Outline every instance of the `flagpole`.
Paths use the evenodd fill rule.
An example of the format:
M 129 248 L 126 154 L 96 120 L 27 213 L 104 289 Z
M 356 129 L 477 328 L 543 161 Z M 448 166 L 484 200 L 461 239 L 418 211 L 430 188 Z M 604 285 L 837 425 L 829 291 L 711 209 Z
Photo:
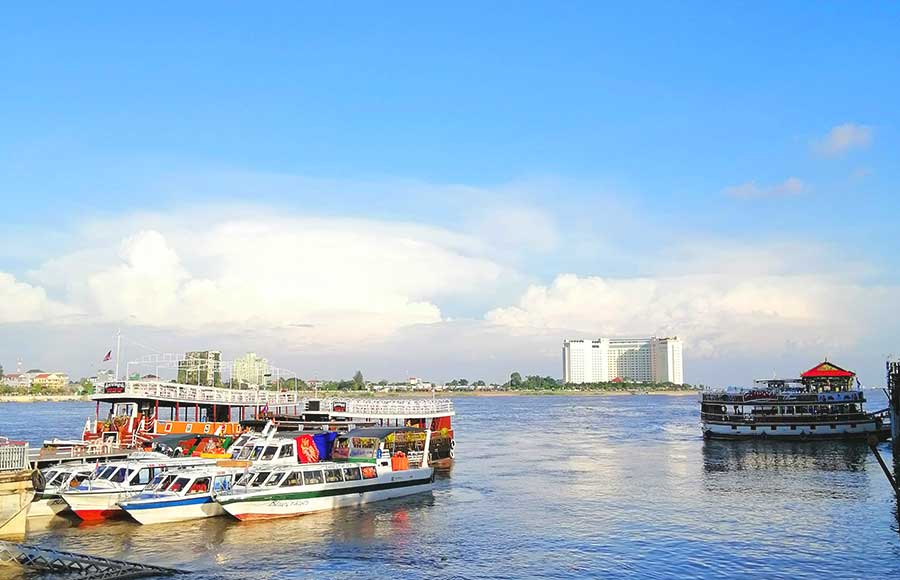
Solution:
M 118 381 L 119 379 L 119 362 L 120 344 L 121 334 L 120 329 L 117 330 L 116 353 L 116 357 L 115 380 Z

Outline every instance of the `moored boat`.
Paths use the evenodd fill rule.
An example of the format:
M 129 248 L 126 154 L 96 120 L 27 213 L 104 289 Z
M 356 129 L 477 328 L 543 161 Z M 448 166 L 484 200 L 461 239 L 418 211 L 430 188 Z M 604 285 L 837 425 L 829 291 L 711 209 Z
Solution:
M 119 502 L 119 506 L 133 519 L 142 524 L 168 523 L 219 516 L 224 514 L 223 508 L 213 499 L 216 493 L 227 491 L 233 486 L 235 478 L 244 471 L 240 468 L 225 468 L 214 466 L 167 473 L 159 476 L 140 493 Z
M 93 475 L 94 467 L 82 464 L 74 465 L 68 465 L 56 466 L 42 471 L 40 479 L 43 483 L 40 489 L 36 489 L 36 493 L 28 509 L 28 517 L 52 517 L 68 509 L 68 505 L 61 496 L 62 491 L 76 488 Z
M 216 499 L 226 512 L 240 520 L 268 519 L 297 516 L 309 513 L 346 507 L 395 498 L 431 490 L 434 479 L 434 469 L 428 462 L 428 454 L 430 431 L 413 428 L 359 428 L 340 436 L 335 443 L 332 460 L 273 468 L 255 468 L 242 477 L 232 490 L 218 494 Z
M 97 521 L 121 515 L 122 511 L 117 502 L 138 493 L 158 475 L 170 471 L 215 464 L 215 460 L 192 458 L 175 459 L 153 453 L 146 457 L 101 465 L 95 470 L 91 477 L 77 487 L 62 491 L 61 495 L 72 511 L 81 519 L 87 521 Z
M 754 439 L 758 438 L 796 440 L 841 439 L 867 439 L 871 434 L 883 440 L 891 435 L 884 411 L 872 413 L 865 411 L 866 398 L 853 372 L 825 361 L 801 374 L 800 379 L 764 379 L 755 381 L 756 388 L 736 391 L 716 390 L 705 391 L 701 396 L 701 418 L 704 437 L 718 439 Z

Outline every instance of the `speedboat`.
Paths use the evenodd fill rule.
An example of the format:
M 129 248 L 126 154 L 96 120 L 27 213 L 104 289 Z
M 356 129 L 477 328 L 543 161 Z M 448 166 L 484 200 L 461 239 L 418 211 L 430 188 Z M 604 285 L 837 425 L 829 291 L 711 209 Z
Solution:
M 287 517 L 357 505 L 399 497 L 431 490 L 434 479 L 434 469 L 427 462 L 430 431 L 412 428 L 363 428 L 353 430 L 342 436 L 335 443 L 332 461 L 312 462 L 291 466 L 255 466 L 237 482 L 233 489 L 216 495 L 216 500 L 226 512 L 240 520 L 266 519 Z
M 92 465 L 77 464 L 79 465 L 62 465 L 49 468 L 42 472 L 44 483 L 43 489 L 37 490 L 34 498 L 28 508 L 28 517 L 51 517 L 60 513 L 68 508 L 68 504 L 61 498 L 61 492 L 78 486 L 92 475 L 94 469 Z
M 122 511 L 117 503 L 142 491 L 157 475 L 170 471 L 182 470 L 194 467 L 214 465 L 215 461 L 210 459 L 190 458 L 170 458 L 153 453 L 141 458 L 109 463 L 98 468 L 91 477 L 76 487 L 62 492 L 62 497 L 75 514 L 84 521 L 97 521 L 121 515 Z
M 212 466 L 165 473 L 158 475 L 146 486 L 142 492 L 119 502 L 119 507 L 139 523 L 148 524 L 185 521 L 224 515 L 224 510 L 214 499 L 215 494 L 229 490 L 233 485 L 236 477 L 244 471 L 240 468 L 225 468 Z

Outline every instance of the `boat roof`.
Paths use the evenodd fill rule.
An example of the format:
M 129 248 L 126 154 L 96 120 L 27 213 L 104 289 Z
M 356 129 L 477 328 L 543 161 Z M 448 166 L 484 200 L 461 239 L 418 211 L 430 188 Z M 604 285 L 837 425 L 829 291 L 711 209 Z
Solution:
M 851 372 L 825 360 L 821 363 L 801 374 L 802 378 L 835 377 L 848 378 L 856 377 L 855 373 Z
M 345 436 L 350 437 L 375 438 L 382 439 L 391 433 L 406 432 L 410 432 L 425 433 L 423 429 L 412 427 L 372 428 L 361 428 L 350 430 Z

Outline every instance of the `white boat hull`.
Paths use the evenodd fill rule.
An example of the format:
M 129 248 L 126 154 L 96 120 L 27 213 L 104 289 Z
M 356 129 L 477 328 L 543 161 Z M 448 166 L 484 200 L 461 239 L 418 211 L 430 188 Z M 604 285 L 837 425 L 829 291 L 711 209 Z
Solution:
M 875 421 L 861 421 L 854 423 L 820 424 L 759 424 L 755 425 L 743 424 L 724 424 L 708 422 L 703 422 L 703 433 L 705 437 L 717 439 L 781 439 L 798 440 L 821 439 L 864 439 L 871 434 L 877 435 L 885 431 L 884 427 L 879 427 Z
M 391 472 L 374 479 L 357 482 L 352 486 L 345 486 L 340 489 L 345 493 L 333 494 L 333 487 L 328 484 L 304 487 L 301 492 L 280 494 L 277 489 L 267 493 L 253 494 L 243 499 L 232 499 L 228 496 L 219 498 L 225 511 L 239 520 L 251 520 L 290 517 L 311 513 L 355 506 L 430 491 L 433 485 L 431 467 L 398 472 Z M 354 491 L 355 487 L 367 491 Z
M 68 504 L 58 495 L 54 495 L 49 497 L 44 497 L 32 501 L 28 509 L 28 517 L 53 517 L 68 509 Z
M 87 521 L 100 521 L 105 519 L 122 515 L 122 509 L 116 504 L 128 497 L 134 492 L 120 490 L 105 490 L 99 491 L 68 492 L 61 495 L 73 512 L 81 519 Z
M 197 498 L 179 498 L 163 500 L 154 503 L 146 502 L 123 502 L 122 509 L 131 517 L 142 525 L 177 522 L 220 516 L 226 513 L 219 504 L 208 495 Z

